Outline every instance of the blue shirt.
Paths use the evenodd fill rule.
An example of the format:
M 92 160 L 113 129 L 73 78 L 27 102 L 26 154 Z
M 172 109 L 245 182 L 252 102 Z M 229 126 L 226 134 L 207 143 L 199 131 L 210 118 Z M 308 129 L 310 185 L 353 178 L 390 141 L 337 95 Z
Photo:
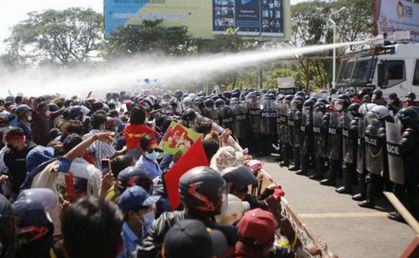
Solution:
M 139 159 L 135 165 L 135 167 L 142 168 L 146 170 L 151 178 L 152 179 L 162 175 L 162 172 L 158 163 L 156 162 L 154 162 L 146 158 L 142 155 Z
M 126 222 L 124 222 L 123 225 L 122 229 L 122 233 L 124 241 L 124 248 L 120 254 L 119 253 L 118 258 L 130 258 L 132 253 L 132 252 L 136 251 L 136 249 L 139 244 L 142 240 L 143 239 L 138 239 L 137 235 L 134 233 Z

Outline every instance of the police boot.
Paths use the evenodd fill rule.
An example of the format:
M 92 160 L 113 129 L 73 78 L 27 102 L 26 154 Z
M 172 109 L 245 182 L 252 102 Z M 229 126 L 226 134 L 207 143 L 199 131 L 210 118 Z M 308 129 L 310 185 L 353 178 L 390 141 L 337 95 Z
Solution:
M 374 208 L 375 204 L 376 187 L 376 180 L 375 177 L 377 176 L 370 173 L 369 173 L 367 177 L 366 176 L 367 188 L 367 193 L 366 198 L 365 200 L 358 203 L 359 206 L 365 208 Z
M 352 196 L 352 199 L 356 201 L 361 201 L 366 199 L 366 195 L 367 187 L 364 174 L 358 174 L 359 189 L 359 193 L 355 195 Z
M 334 160 L 329 160 L 329 165 L 328 178 L 320 181 L 320 184 L 330 186 L 335 186 L 336 182 L 336 175 L 338 168 L 337 163 L 338 165 L 338 161 Z
M 281 149 L 281 155 L 282 161 L 278 164 L 282 167 L 285 166 L 289 166 L 289 154 L 290 148 L 288 143 L 284 143 Z
M 305 155 L 301 155 L 301 170 L 295 173 L 298 175 L 306 175 L 308 174 L 309 158 L 309 154 L 303 154 Z
M 319 180 L 323 179 L 323 173 L 325 170 L 324 161 L 325 163 L 324 159 L 319 157 L 320 158 L 316 158 L 315 162 L 316 170 L 315 174 L 310 176 L 309 178 L 315 180 Z
M 292 171 L 296 171 L 300 170 L 300 157 L 299 148 L 293 148 L 293 156 L 294 164 L 289 167 L 289 170 Z
M 345 194 L 349 194 L 352 192 L 351 187 L 351 168 L 351 164 L 344 163 L 344 166 L 342 167 L 343 173 L 343 186 L 337 189 L 336 188 L 336 192 Z
M 283 143 L 282 143 L 278 141 L 278 145 L 279 149 L 277 152 L 279 155 L 279 156 L 276 160 L 276 161 L 281 162 L 283 161 L 283 157 L 282 155 L 283 151 L 282 151 L 284 147 Z
M 406 223 L 406 222 L 399 212 L 395 211 L 397 212 L 390 212 L 387 216 L 388 218 L 399 222 Z

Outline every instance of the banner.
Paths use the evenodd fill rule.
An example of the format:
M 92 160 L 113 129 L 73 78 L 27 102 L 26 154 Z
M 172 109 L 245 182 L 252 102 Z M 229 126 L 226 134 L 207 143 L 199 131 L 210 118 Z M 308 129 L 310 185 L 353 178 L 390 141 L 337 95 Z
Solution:
M 243 36 L 272 37 L 279 37 L 285 40 L 289 37 L 291 29 L 290 12 L 290 0 L 104 0 L 104 8 L 105 38 L 109 38 L 110 34 L 116 30 L 119 26 L 141 26 L 144 20 L 163 20 L 163 26 L 187 26 L 189 32 L 194 38 L 211 39 L 217 34 L 222 34 L 229 28 L 239 28 L 238 34 Z
M 209 164 L 200 138 L 192 146 L 174 165 L 164 176 L 165 185 L 168 195 L 172 209 L 175 209 L 181 203 L 179 193 L 179 180 L 181 176 L 189 170 L 195 167 L 202 166 L 208 166 Z
M 177 123 L 172 121 L 161 141 L 159 145 L 161 149 L 163 149 L 164 153 L 170 154 L 177 155 L 185 153 L 193 144 L 196 140 L 202 137 L 202 135 Z
M 380 35 L 387 32 L 390 35 L 397 31 L 410 31 L 411 40 L 419 42 L 419 4 L 412 3 L 404 0 L 376 0 L 375 5 L 374 19 L 375 29 L 375 34 Z

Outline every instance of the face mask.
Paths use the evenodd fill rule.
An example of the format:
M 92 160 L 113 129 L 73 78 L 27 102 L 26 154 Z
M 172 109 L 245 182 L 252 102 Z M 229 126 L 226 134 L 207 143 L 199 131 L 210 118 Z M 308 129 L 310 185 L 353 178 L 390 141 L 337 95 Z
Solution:
M 32 120 L 32 116 L 27 116 L 28 123 L 29 122 L 33 121 Z
M 153 152 L 149 153 L 148 151 L 145 155 L 145 157 L 150 160 L 154 160 L 152 161 L 156 160 L 158 155 L 157 154 L 154 150 Z
M 143 227 L 144 233 L 146 234 L 150 231 L 154 221 L 155 217 L 153 210 L 142 215 L 141 223 Z
M 156 123 L 154 119 L 152 120 L 148 120 L 146 123 L 150 125 L 151 127 L 155 127 L 156 125 Z

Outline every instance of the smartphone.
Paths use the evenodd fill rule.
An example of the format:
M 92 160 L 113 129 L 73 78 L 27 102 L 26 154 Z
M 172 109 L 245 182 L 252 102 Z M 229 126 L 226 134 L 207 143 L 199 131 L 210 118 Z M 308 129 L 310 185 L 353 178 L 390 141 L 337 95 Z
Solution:
M 103 175 L 107 174 L 111 169 L 111 164 L 109 159 L 102 159 L 101 161 L 101 165 L 102 169 L 101 170 Z

